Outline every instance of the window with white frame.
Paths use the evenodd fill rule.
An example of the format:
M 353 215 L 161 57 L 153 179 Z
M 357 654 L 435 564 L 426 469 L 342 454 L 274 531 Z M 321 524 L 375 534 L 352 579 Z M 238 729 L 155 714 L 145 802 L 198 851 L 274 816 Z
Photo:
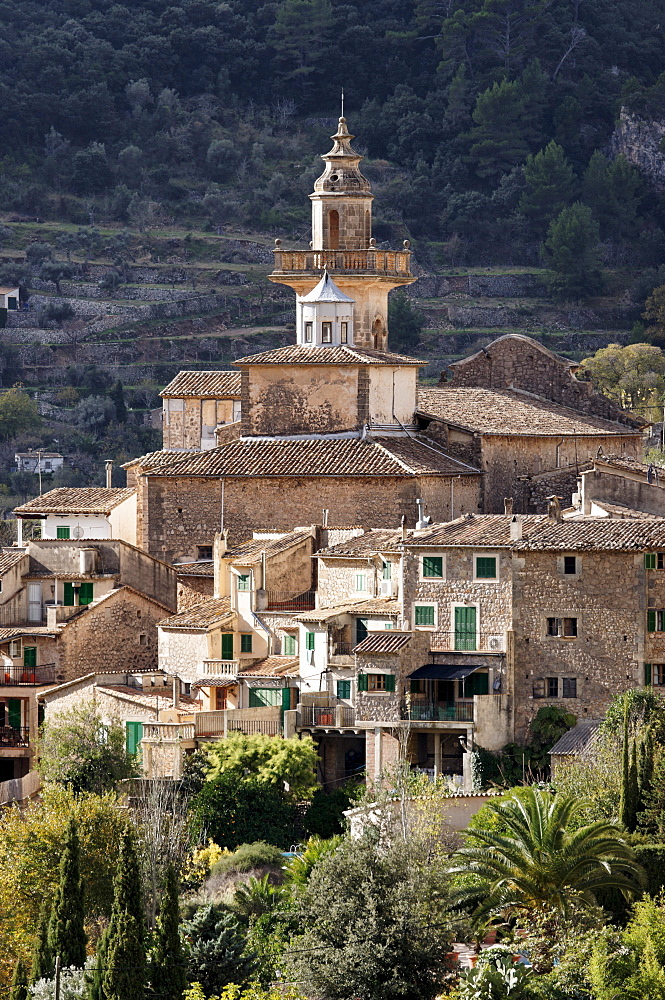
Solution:
M 491 554 L 474 554 L 474 580 L 494 580 L 498 579 L 498 556 Z
M 435 628 L 437 623 L 437 605 L 433 603 L 428 603 L 420 602 L 414 605 L 414 626 L 417 628 Z
M 355 588 L 356 592 L 362 592 L 366 591 L 367 587 L 367 579 L 366 574 L 362 573 L 356 573 L 355 576 Z
M 421 578 L 430 580 L 443 579 L 445 572 L 445 561 L 443 555 L 423 555 L 421 559 Z

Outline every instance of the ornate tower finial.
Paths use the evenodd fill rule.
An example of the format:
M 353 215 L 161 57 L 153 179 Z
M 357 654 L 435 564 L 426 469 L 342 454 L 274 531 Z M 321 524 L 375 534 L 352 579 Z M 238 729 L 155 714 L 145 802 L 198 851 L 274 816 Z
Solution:
M 341 93 L 341 118 L 344 118 L 344 90 L 342 86 Z

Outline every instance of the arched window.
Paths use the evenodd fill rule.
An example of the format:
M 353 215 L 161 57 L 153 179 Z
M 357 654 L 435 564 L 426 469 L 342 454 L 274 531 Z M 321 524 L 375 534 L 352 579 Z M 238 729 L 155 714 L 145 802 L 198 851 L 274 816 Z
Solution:
M 330 210 L 328 219 L 329 223 L 328 229 L 329 227 L 329 249 L 335 250 L 339 249 L 339 214 L 337 210 Z

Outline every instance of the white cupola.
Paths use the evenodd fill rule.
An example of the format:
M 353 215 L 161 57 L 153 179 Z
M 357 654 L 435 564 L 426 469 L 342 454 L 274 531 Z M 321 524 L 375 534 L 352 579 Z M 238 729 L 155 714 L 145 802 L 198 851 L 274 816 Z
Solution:
M 297 312 L 296 319 L 297 341 L 298 345 L 315 347 L 331 345 L 353 345 L 353 317 L 354 299 L 342 292 L 329 275 L 325 268 L 323 276 L 314 289 L 304 296 L 297 296 Z

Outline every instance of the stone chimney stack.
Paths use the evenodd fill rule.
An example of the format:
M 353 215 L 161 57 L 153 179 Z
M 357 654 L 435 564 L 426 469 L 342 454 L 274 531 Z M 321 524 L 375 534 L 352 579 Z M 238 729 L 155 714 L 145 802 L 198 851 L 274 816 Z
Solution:
M 522 516 L 518 514 L 512 516 L 510 524 L 510 537 L 511 541 L 516 541 L 522 539 L 523 535 L 523 531 Z
M 504 498 L 504 512 L 507 517 L 512 517 L 513 513 L 513 505 L 514 503 L 512 498 Z
M 112 482 L 113 460 L 106 460 L 105 463 L 106 488 L 112 488 Z
M 431 518 L 425 514 L 425 500 L 419 497 L 416 501 L 418 514 L 417 517 L 416 529 L 421 530 L 427 528 L 431 522 Z
M 213 544 L 213 569 L 214 589 L 213 596 L 216 598 L 223 596 L 222 577 L 222 560 L 227 550 L 228 529 L 224 529 L 219 533 L 215 533 Z
M 557 523 L 561 523 L 563 519 L 562 515 L 560 499 L 556 496 L 548 497 L 548 519 L 552 522 Z

